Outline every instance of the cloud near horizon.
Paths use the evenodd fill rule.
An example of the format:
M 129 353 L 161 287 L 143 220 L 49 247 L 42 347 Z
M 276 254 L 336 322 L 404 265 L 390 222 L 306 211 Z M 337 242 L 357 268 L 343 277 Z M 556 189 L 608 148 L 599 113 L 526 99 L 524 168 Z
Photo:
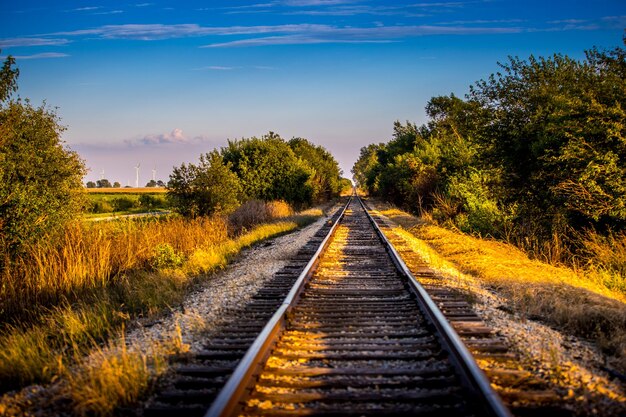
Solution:
M 123 140 L 124 145 L 129 147 L 144 146 L 152 146 L 178 144 L 182 145 L 189 144 L 201 144 L 210 142 L 209 138 L 205 136 L 196 136 L 191 138 L 185 135 L 182 129 L 176 128 L 169 133 L 155 134 L 149 134 L 142 136 L 138 136 L 132 139 Z

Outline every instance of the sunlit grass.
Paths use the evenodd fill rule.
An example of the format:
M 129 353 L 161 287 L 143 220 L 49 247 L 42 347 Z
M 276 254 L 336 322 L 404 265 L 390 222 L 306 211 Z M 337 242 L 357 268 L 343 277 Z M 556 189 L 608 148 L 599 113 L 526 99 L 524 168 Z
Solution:
M 411 247 L 433 266 L 451 272 L 458 271 L 469 274 L 496 291 L 508 301 L 507 307 L 521 315 L 542 320 L 576 335 L 590 339 L 614 358 L 614 365 L 626 371 L 626 295 L 621 284 L 611 283 L 615 275 L 608 279 L 595 269 L 578 270 L 551 265 L 530 259 L 525 253 L 511 245 L 491 240 L 476 238 L 417 219 L 395 209 L 380 211 L 384 215 L 399 222 L 405 229 L 398 227 L 393 231 L 410 242 Z
M 155 346 L 151 354 L 119 349 L 119 343 L 114 341 L 129 319 L 137 315 L 155 315 L 181 303 L 189 289 L 229 263 L 241 250 L 263 240 L 289 232 L 314 221 L 321 212 L 291 215 L 279 221 L 254 226 L 241 235 L 229 236 L 226 220 L 222 218 L 197 219 L 192 221 L 178 219 L 135 221 L 72 225 L 59 240 L 43 242 L 3 272 L 4 283 L 0 290 L 3 301 L 2 312 L 5 320 L 0 329 L 0 390 L 14 389 L 33 383 L 46 383 L 60 379 L 67 382 L 62 395 L 70 395 L 78 414 L 107 415 L 116 407 L 134 401 L 148 389 L 164 365 L 166 352 L 171 350 L 171 344 L 165 349 Z M 91 360 L 86 364 L 83 358 L 91 352 Z M 8 405 L 0 403 L 0 410 Z

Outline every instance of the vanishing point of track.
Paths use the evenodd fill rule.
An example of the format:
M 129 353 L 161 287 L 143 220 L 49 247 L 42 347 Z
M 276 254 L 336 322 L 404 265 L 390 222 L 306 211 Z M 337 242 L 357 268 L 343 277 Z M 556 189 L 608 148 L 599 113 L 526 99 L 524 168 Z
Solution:
M 288 293 L 284 301 L 274 301 L 273 316 L 260 318 L 264 325 L 258 335 L 236 360 L 236 366 L 221 389 L 215 389 L 206 417 L 229 416 L 302 416 L 315 415 L 334 416 L 359 415 L 464 416 L 511 416 L 470 354 L 436 305 L 414 277 L 368 213 L 359 197 L 353 197 L 328 228 L 307 248 L 310 259 L 301 269 L 291 288 L 283 280 L 268 290 L 276 298 Z M 224 336 L 222 345 L 226 353 L 233 352 L 232 345 L 240 345 L 235 336 Z M 202 381 L 195 381 L 194 392 L 202 392 Z M 183 392 L 178 400 L 184 403 L 186 398 Z M 216 387 L 215 381 L 203 378 Z M 261 305 L 272 305 L 266 299 Z

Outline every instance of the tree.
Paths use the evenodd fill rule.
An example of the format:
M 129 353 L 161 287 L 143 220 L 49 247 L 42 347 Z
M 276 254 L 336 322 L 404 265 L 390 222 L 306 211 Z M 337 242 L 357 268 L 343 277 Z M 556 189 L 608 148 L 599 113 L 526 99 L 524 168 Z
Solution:
M 97 188 L 112 188 L 112 186 L 109 180 L 107 179 L 101 179 L 96 181 Z
M 300 138 L 292 138 L 288 143 L 295 155 L 306 163 L 310 167 L 312 174 L 307 184 L 312 188 L 312 201 L 318 203 L 329 200 L 333 197 L 338 195 L 341 190 L 341 171 L 337 162 L 333 156 L 323 147 L 314 145 L 306 139 Z
M 8 56 L 5 60 L 2 67 L 0 71 L 0 106 L 11 98 L 12 93 L 17 91 L 17 79 L 19 75 L 19 71 L 15 66 L 15 60 L 12 56 Z M 0 51 L 1 54 L 1 48 Z
M 201 155 L 199 165 L 189 164 L 183 164 L 179 167 L 175 167 L 167 185 L 168 193 L 173 209 L 184 216 L 191 217 L 210 215 L 214 213 L 227 214 L 233 211 L 240 204 L 241 184 L 236 174 L 231 171 L 230 166 L 223 158 L 218 151 L 215 150 L 209 153 Z
M 150 180 L 146 185 L 146 187 L 155 187 L 157 186 L 157 182 L 154 180 Z
M 59 136 L 64 129 L 59 123 L 58 116 L 44 105 L 34 108 L 28 100 L 22 101 L 8 100 L 8 92 L 14 91 L 16 87 L 17 70 L 12 69 L 12 58 L 7 58 L 0 74 L 0 97 L 2 101 L 0 110 L 0 247 L 11 254 L 19 254 L 24 246 L 35 242 L 47 234 L 57 231 L 81 212 L 84 205 L 84 199 L 82 179 L 86 171 L 83 162 L 76 153 L 66 148 Z
M 230 165 L 233 172 L 239 177 L 246 199 L 258 199 L 266 201 L 277 200 L 284 200 L 295 207 L 301 207 L 311 204 L 313 191 L 309 181 L 313 173 L 311 168 L 302 160 L 298 158 L 288 144 L 277 135 L 271 132 L 261 138 L 254 138 L 229 141 L 228 146 L 221 150 L 225 162 Z
M 157 187 L 164 187 L 167 185 L 161 180 L 157 180 Z
M 96 183 L 92 181 L 88 181 L 86 184 L 86 188 L 96 188 Z
M 121 186 L 122 185 L 118 182 L 116 180 L 113 184 L 113 188 L 120 188 Z

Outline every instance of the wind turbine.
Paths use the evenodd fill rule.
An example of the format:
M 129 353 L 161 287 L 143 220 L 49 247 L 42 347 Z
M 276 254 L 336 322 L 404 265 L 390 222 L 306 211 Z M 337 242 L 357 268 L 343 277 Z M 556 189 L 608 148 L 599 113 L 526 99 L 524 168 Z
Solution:
M 140 164 L 139 162 L 137 166 L 135 166 L 136 174 L 136 188 L 139 188 L 139 172 Z
M 154 167 L 152 170 L 152 180 L 156 182 L 156 170 Z
M 103 169 L 100 174 L 100 180 L 103 180 L 105 176 L 105 172 L 104 169 Z

